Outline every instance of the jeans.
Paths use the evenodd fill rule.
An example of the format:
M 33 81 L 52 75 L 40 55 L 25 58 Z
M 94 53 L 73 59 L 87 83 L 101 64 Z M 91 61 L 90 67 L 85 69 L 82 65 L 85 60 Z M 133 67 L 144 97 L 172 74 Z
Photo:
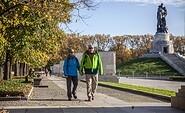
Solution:
M 76 95 L 76 91 L 78 83 L 78 76 L 67 76 L 66 80 L 67 88 L 67 94 L 68 98 L 72 98 L 72 94 L 75 95 Z M 71 92 L 71 85 L 73 82 L 73 87 Z M 72 82 L 72 83 L 71 84 L 71 82 Z

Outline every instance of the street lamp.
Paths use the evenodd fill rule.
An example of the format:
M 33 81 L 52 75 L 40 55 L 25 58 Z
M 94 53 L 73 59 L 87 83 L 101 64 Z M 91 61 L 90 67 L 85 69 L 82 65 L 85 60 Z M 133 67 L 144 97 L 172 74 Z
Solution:
M 184 39 L 185 37 L 185 8 L 184 10 Z
M 121 70 L 120 69 L 117 69 L 118 75 L 120 80 L 120 76 Z

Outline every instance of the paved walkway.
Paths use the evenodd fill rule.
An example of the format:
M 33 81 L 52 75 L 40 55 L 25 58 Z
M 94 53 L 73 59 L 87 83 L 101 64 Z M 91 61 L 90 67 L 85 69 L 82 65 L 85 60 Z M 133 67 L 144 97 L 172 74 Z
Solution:
M 87 102 L 83 100 L 87 99 L 86 93 L 86 89 L 84 88 L 78 88 L 78 93 L 79 103 L 81 102 L 83 103 L 83 107 L 79 104 L 79 106 L 65 106 L 67 105 L 59 106 L 27 106 L 15 107 L 11 106 L 7 107 L 4 107 L 4 109 L 8 109 L 10 112 L 11 113 L 54 113 L 184 113 L 184 111 L 170 107 L 170 103 L 158 103 L 146 102 L 148 103 L 138 102 L 133 103 L 131 102 L 127 102 L 108 96 L 104 94 L 98 93 L 97 94 L 95 100 L 91 102 Z M 66 90 L 66 84 L 64 80 L 62 80 L 62 78 L 54 76 L 50 76 L 52 77 L 47 77 L 51 80 L 61 88 L 65 90 Z M 74 101 L 69 101 L 72 103 L 75 101 L 73 100 Z
M 181 87 L 181 85 L 185 85 L 185 82 L 172 81 L 162 80 L 158 80 L 144 79 L 128 78 L 124 77 L 120 77 L 120 83 L 127 84 L 135 85 L 140 86 L 149 87 L 154 88 L 167 90 L 172 91 L 178 92 L 178 89 L 182 88 Z

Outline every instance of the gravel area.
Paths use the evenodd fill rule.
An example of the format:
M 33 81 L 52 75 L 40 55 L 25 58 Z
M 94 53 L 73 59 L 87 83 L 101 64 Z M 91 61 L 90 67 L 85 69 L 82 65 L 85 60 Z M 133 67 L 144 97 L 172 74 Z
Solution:
M 33 94 L 32 92 L 31 99 L 33 100 L 40 99 L 40 100 L 44 99 L 48 99 L 49 101 L 49 99 L 54 100 L 65 98 L 66 98 L 66 91 L 55 84 L 50 80 L 49 80 L 46 78 L 45 77 L 43 81 L 42 79 L 41 85 L 44 85 L 42 86 L 46 85 L 47 86 L 48 84 L 48 87 L 34 87 Z
M 1 107 L 6 106 L 85 106 L 85 102 L 84 104 L 83 101 L 79 100 L 67 101 L 67 97 L 66 92 L 64 89 L 62 89 L 51 81 L 46 78 L 45 77 L 42 81 L 42 85 L 48 85 L 48 88 L 44 87 L 34 87 L 33 91 L 30 97 L 32 99 L 25 101 L 26 100 L 12 101 L 0 101 L 0 105 Z M 140 95 L 134 94 L 127 92 L 117 90 L 104 87 L 100 86 L 98 86 L 97 92 L 100 93 L 108 95 L 122 100 L 128 102 L 155 102 L 162 103 L 163 101 Z M 86 88 L 86 84 L 83 82 L 79 82 L 78 88 Z
M 165 101 L 163 101 L 158 99 L 154 97 L 154 98 L 149 97 L 141 95 L 131 93 L 123 91 L 120 91 L 115 89 L 107 88 L 102 86 L 98 86 L 97 91 L 99 93 L 105 94 L 109 96 L 114 97 L 118 99 L 120 99 L 127 102 L 156 102 L 161 103 Z M 82 87 L 86 88 L 86 84 L 81 82 L 80 81 L 79 86 Z
M 30 97 L 32 99 L 25 101 L 27 100 L 10 101 L 0 101 L 0 105 L 1 107 L 8 106 L 84 106 L 85 104 L 79 100 L 68 101 L 67 99 L 66 91 L 55 84 L 51 81 L 46 78 L 43 78 L 41 85 L 48 85 L 48 89 L 47 87 L 34 87 L 33 91 Z

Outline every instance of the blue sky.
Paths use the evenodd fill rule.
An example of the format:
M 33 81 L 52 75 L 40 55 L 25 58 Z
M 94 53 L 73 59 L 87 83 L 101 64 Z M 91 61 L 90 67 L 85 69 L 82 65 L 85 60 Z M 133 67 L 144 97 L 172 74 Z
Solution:
M 165 7 L 167 8 L 168 14 L 166 18 L 168 28 L 168 32 L 176 36 L 185 36 L 185 4 L 185 0 L 103 0 L 105 1 L 101 1 L 101 2 L 95 10 L 91 11 L 84 10 L 80 10 L 80 15 L 83 17 L 90 17 L 82 21 L 80 18 L 74 17 L 72 23 L 67 26 L 73 31 L 82 35 L 86 35 L 103 34 L 107 35 L 109 34 L 112 36 L 119 36 L 128 34 L 129 35 L 134 35 L 155 34 L 156 32 L 156 27 L 157 19 L 156 15 L 158 6 L 162 2 L 163 2 Z M 64 26 L 61 27 L 67 32 L 70 33 L 69 29 L 68 29 Z M 77 23 L 76 21 L 77 18 Z

